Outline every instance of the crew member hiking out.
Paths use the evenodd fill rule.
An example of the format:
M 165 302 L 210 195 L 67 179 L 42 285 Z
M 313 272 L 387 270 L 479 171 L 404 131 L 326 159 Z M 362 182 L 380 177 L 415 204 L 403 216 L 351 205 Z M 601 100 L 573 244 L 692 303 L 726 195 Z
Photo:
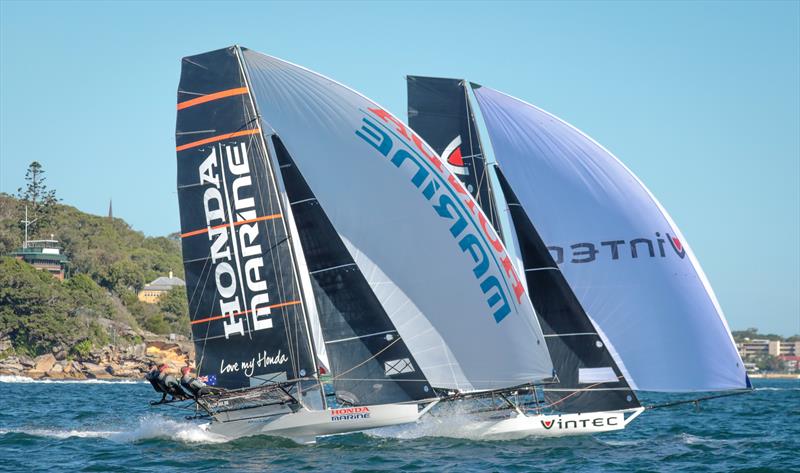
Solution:
M 199 399 L 203 395 L 216 392 L 215 389 L 208 386 L 203 382 L 191 374 L 191 366 L 184 366 L 181 370 L 182 377 L 180 381 L 181 385 L 185 391 L 189 392 L 195 399 Z
M 151 361 L 148 365 L 148 371 L 144 376 L 147 381 L 151 384 L 155 391 L 162 394 L 162 399 L 158 402 L 164 402 L 167 394 L 162 388 L 158 380 L 159 375 L 159 371 L 156 363 Z
M 170 401 L 177 400 L 181 400 L 187 398 L 186 394 L 182 389 L 180 384 L 175 377 L 168 373 L 166 364 L 161 364 L 158 369 L 159 373 L 157 379 L 157 384 L 164 394 L 159 402 L 160 403 L 165 402 L 167 394 L 171 396 Z

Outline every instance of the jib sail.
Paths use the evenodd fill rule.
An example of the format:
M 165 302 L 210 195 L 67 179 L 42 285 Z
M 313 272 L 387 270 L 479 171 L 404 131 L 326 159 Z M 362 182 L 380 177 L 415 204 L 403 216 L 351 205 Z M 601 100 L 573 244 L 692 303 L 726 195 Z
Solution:
M 479 204 L 492 223 L 495 229 L 499 232 L 496 209 L 491 195 L 491 188 L 486 168 L 486 160 L 475 123 L 467 88 L 464 80 L 456 79 L 415 76 L 407 76 L 408 108 L 408 122 L 410 127 L 418 132 L 441 158 L 443 162 L 453 174 L 457 176 Z
M 465 390 L 492 389 L 534 382 L 550 377 L 553 367 L 530 302 L 499 237 L 473 198 L 428 146 L 404 124 L 370 100 L 332 80 L 295 65 L 248 50 L 243 50 L 244 61 L 263 127 L 278 136 L 349 255 L 349 259 L 337 251 L 336 261 L 355 265 L 432 386 Z M 335 273 L 357 287 L 362 283 L 354 274 Z M 383 363 L 384 376 L 389 368 Z
M 181 233 L 191 324 L 199 372 L 212 384 L 233 388 L 314 377 L 316 368 L 284 216 L 271 163 L 264 146 L 262 131 L 239 59 L 238 48 L 228 48 L 183 59 L 178 95 L 176 136 Z
M 420 368 L 340 238 L 331 224 L 323 209 L 294 163 L 279 137 L 272 136 L 274 147 L 310 277 L 327 354 L 330 361 L 330 373 L 338 398 L 352 404 L 377 404 L 426 399 L 433 397 L 433 392 Z
M 608 151 L 575 128 L 543 110 L 487 87 L 474 89 L 491 139 L 497 161 L 523 207 L 530 217 L 586 312 L 600 331 L 626 378 L 636 390 L 691 391 L 737 389 L 747 387 L 745 370 L 734 344 L 726 321 L 708 281 L 686 241 L 668 214 L 637 177 Z
M 519 246 L 530 295 L 544 333 L 558 379 L 557 383 L 544 385 L 545 400 L 548 406 L 558 411 L 570 413 L 625 409 L 639 407 L 639 402 L 552 257 L 500 169 L 496 169 L 501 190 L 506 201 Z

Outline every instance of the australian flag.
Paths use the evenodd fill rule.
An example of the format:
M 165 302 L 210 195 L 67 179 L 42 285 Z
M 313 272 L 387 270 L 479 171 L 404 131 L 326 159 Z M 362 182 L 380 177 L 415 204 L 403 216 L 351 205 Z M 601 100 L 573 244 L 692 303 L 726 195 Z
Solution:
M 204 375 L 206 376 L 201 376 L 200 375 L 199 380 L 210 386 L 215 386 L 217 382 L 217 380 L 216 375 Z

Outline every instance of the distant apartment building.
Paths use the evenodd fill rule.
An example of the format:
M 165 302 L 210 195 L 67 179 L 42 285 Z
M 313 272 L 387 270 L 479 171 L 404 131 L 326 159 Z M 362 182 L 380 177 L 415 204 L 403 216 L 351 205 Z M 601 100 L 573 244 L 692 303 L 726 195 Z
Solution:
M 157 278 L 145 286 L 137 295 L 139 300 L 143 302 L 153 304 L 158 302 L 165 293 L 178 286 L 185 286 L 185 282 L 181 279 L 174 276 L 171 270 L 168 277 L 162 276 Z
M 9 255 L 30 264 L 39 270 L 46 271 L 63 282 L 68 262 L 67 257 L 61 253 L 61 248 L 58 241 L 54 239 L 47 240 L 26 240 L 23 244 L 23 246 Z
M 800 341 L 794 341 L 790 342 L 777 340 L 757 339 L 745 339 L 737 343 L 737 348 L 742 358 L 745 359 L 762 355 L 768 355 L 778 357 L 795 357 L 800 356 Z

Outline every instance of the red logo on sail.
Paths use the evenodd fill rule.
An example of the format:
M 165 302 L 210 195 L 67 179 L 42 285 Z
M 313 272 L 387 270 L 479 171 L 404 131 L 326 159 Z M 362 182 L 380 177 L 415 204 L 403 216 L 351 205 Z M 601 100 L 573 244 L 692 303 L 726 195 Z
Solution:
M 459 175 L 469 175 L 469 168 L 465 166 L 460 146 L 462 143 L 460 135 L 457 135 L 445 149 L 442 154 L 446 161 L 447 166 L 450 170 L 452 172 Z
M 680 241 L 677 237 L 672 237 L 672 241 L 674 242 L 675 248 L 676 248 L 678 252 L 682 252 L 682 245 Z

